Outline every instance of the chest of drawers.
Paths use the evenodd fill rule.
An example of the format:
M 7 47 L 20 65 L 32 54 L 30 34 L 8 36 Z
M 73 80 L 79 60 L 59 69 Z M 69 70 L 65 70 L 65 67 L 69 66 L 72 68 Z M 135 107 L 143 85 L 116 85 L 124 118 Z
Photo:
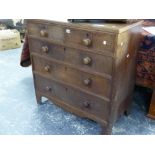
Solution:
M 135 78 L 135 60 L 137 48 L 138 46 L 141 22 L 139 22 L 132 24 L 82 24 L 41 20 L 28 20 L 27 24 L 29 44 L 31 56 L 34 81 L 37 102 L 41 104 L 41 97 L 48 97 L 52 102 L 66 110 L 79 116 L 88 118 L 100 123 L 103 127 L 103 134 L 110 134 L 114 123 L 120 115 L 127 111 L 131 103 L 132 96 Z

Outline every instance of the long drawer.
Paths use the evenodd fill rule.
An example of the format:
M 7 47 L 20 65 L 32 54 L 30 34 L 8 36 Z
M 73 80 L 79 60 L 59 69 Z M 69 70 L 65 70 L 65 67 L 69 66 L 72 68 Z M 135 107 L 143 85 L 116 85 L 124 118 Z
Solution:
M 85 51 L 72 48 L 65 47 L 60 45 L 52 44 L 48 42 L 44 41 L 40 41 L 37 39 L 32 39 L 30 38 L 29 40 L 31 53 L 37 53 L 41 55 L 53 58 L 76 66 L 80 68 L 83 68 L 87 70 L 91 70 L 99 73 L 103 73 L 108 75 L 112 75 L 112 63 L 113 59 L 112 57 L 100 55 L 92 53 Z
M 107 102 L 103 100 L 79 91 L 75 89 L 69 87 L 65 85 L 60 84 L 52 80 L 47 79 L 40 76 L 36 74 L 34 74 L 35 81 L 35 85 L 38 91 L 46 97 L 53 97 L 58 99 L 68 104 L 72 107 L 77 108 L 86 113 L 91 114 L 95 116 L 103 119 L 106 120 L 108 119 L 110 106 L 109 102 Z
M 102 96 L 108 99 L 110 98 L 111 88 L 111 80 L 103 78 L 103 77 L 92 74 L 86 73 L 67 66 L 60 63 L 55 62 L 50 60 L 44 59 L 41 57 L 33 55 L 32 59 L 33 59 L 33 70 L 45 76 L 56 79 L 80 88 L 94 93 Z
M 109 51 L 110 56 L 114 51 L 115 41 L 116 35 L 112 33 L 106 32 L 92 32 L 88 30 L 84 30 L 69 26 L 65 26 L 60 24 L 59 25 L 53 24 L 46 24 L 34 23 L 30 22 L 32 23 L 28 23 L 28 30 L 29 35 L 49 39 L 57 42 L 62 43 L 66 45 L 70 45 L 72 47 L 87 49 L 98 51 L 99 51 L 102 53 L 106 52 L 108 53 Z

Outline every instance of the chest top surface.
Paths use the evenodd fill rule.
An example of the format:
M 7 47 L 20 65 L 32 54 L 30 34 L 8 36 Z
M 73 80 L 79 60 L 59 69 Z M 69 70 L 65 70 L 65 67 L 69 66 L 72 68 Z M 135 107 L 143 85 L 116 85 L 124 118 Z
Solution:
M 42 24 L 40 23 L 48 24 L 50 25 L 51 24 L 67 26 L 73 27 L 80 28 L 93 31 L 93 30 L 96 31 L 103 31 L 117 33 L 121 33 L 130 29 L 138 25 L 142 24 L 143 21 L 139 21 L 134 23 L 128 24 L 130 23 L 71 23 L 64 20 L 58 21 L 49 20 L 37 19 L 33 20 L 35 19 L 31 20 L 28 20 L 28 22 L 34 23 L 38 23 Z

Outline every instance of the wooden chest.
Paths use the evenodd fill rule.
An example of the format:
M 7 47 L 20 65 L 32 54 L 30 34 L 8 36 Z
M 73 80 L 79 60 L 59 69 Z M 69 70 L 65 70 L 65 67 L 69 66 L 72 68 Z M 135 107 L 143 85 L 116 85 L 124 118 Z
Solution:
M 133 24 L 82 24 L 41 20 L 28 20 L 27 26 L 28 30 L 28 36 L 31 56 L 35 87 L 37 102 L 40 103 L 42 96 L 49 98 L 54 103 L 62 108 L 79 116 L 88 118 L 98 122 L 103 126 L 103 134 L 110 134 L 112 130 L 112 127 L 117 118 L 127 110 L 131 104 L 132 95 L 135 82 L 135 61 L 137 48 L 139 44 L 139 36 L 141 29 L 141 21 Z

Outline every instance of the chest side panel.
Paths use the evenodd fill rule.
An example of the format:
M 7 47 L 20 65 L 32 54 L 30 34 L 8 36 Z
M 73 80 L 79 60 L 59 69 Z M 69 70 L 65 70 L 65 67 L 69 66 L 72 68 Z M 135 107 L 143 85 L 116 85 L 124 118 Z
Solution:
M 133 91 L 135 83 L 136 64 L 135 66 L 136 58 L 136 54 L 139 46 L 140 34 L 141 29 L 141 25 L 139 25 L 120 34 L 118 36 L 117 44 L 116 53 L 114 65 L 113 76 L 113 93 L 112 100 L 113 102 L 116 106 L 116 108 L 121 108 L 118 110 L 122 111 L 122 109 L 127 107 L 128 101 L 126 101 L 126 99 L 132 97 L 132 96 Z

